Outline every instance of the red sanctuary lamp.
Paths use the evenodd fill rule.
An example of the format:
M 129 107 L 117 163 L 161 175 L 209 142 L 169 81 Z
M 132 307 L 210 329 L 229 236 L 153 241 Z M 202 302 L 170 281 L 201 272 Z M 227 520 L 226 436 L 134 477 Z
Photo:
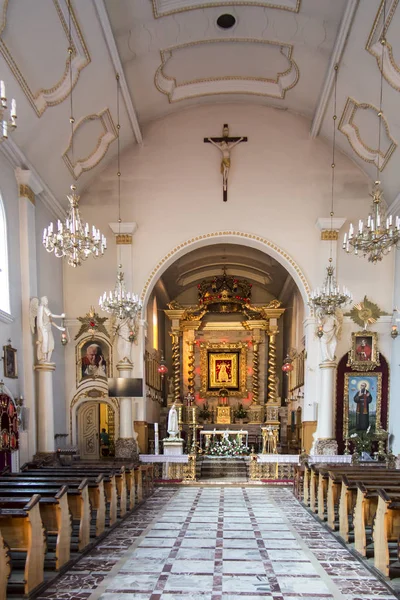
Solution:
M 291 358 L 287 355 L 283 362 L 282 369 L 282 370 L 287 376 L 294 368 L 292 362 L 293 362 Z
M 158 373 L 161 375 L 161 379 L 164 379 L 164 376 L 168 373 L 168 369 L 165 363 L 163 356 L 162 355 L 160 362 L 160 363 L 157 369 Z

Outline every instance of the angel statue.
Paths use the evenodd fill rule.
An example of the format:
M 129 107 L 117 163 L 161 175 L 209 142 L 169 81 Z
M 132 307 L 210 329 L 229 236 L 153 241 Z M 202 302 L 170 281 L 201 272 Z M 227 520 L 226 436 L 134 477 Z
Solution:
M 51 360 L 51 356 L 54 349 L 54 337 L 51 329 L 52 325 L 62 332 L 66 331 L 66 327 L 59 326 L 52 321 L 52 318 L 65 319 L 65 314 L 58 315 L 52 314 L 48 306 L 48 298 L 44 295 L 40 300 L 36 297 L 32 298 L 30 302 L 30 322 L 32 334 L 35 332 L 35 318 L 38 337 L 36 344 L 37 344 L 37 358 L 40 363 L 49 363 Z
M 338 309 L 333 313 L 325 313 L 322 308 L 317 311 L 318 322 L 322 332 L 321 341 L 321 354 L 322 362 L 335 361 L 335 353 L 338 339 L 340 339 L 342 327 L 343 317 L 342 312 Z

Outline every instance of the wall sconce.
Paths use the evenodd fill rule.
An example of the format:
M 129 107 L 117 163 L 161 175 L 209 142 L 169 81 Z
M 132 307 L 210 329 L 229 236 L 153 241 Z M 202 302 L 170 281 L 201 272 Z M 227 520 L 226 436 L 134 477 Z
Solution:
M 398 319 L 395 317 L 397 317 L 398 309 L 396 308 L 393 309 L 392 320 L 391 332 L 390 334 L 392 338 L 392 339 L 396 339 L 398 337 L 399 333 L 397 323 Z
M 293 362 L 292 357 L 291 359 L 288 353 L 285 359 L 284 359 L 282 367 L 282 371 L 287 375 L 294 369 L 292 362 Z
M 168 373 L 168 369 L 165 363 L 165 361 L 163 355 L 161 357 L 160 363 L 157 369 L 158 373 L 161 375 L 161 379 L 164 379 L 164 376 Z
M 321 325 L 319 326 L 318 326 L 316 334 L 320 339 L 322 338 L 324 334 L 323 330 L 323 326 Z

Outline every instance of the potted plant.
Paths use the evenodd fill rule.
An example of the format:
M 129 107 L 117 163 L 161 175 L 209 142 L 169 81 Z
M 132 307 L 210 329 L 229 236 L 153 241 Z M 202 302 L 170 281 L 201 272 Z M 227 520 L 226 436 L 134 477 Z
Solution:
M 205 402 L 203 406 L 200 410 L 198 414 L 199 418 L 201 418 L 205 423 L 209 422 L 209 420 L 211 416 L 211 411 L 207 402 Z
M 247 419 L 247 412 L 243 407 L 242 403 L 240 403 L 237 408 L 234 412 L 235 422 L 240 423 L 238 424 L 243 424 L 243 421 L 246 417 Z

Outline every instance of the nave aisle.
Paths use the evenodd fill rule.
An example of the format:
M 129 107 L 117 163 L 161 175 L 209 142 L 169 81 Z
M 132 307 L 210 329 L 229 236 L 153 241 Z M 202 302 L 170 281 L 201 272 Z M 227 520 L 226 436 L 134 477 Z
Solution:
M 118 528 L 55 583 L 41 598 L 64 600 L 323 600 L 395 600 L 395 596 L 356 559 L 297 502 L 289 488 L 242 487 L 190 488 L 159 487 L 153 495 Z

